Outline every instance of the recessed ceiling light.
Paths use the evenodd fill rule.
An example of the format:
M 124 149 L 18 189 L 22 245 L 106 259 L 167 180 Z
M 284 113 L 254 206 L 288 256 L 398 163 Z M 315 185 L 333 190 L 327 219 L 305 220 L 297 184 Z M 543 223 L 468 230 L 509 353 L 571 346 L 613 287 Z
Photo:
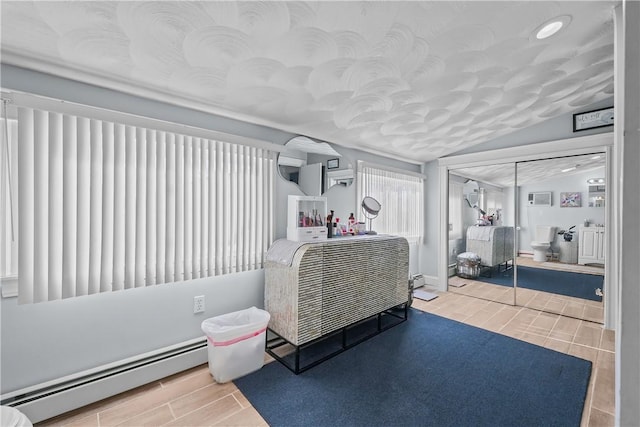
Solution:
M 599 159 L 602 157 L 599 155 L 595 155 L 597 156 L 594 156 L 590 159 L 595 160 Z
M 567 27 L 571 20 L 571 16 L 567 15 L 565 15 L 558 17 L 554 18 L 546 22 L 537 28 L 533 33 L 536 39 L 540 40 L 548 38 L 559 32 L 563 28 Z
M 575 165 L 574 167 L 572 167 L 565 169 L 561 170 L 562 173 L 563 171 L 563 173 L 571 171 L 576 169 Z

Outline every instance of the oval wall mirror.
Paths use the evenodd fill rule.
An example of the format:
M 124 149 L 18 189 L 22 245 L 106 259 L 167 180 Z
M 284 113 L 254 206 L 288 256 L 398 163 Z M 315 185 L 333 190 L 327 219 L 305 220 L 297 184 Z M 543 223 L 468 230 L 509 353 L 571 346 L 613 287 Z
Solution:
M 306 196 L 321 196 L 330 188 L 336 186 L 348 187 L 352 184 L 355 177 L 352 164 L 329 144 L 325 142 L 317 142 L 305 136 L 297 136 L 285 143 L 285 150 L 278 155 L 278 169 L 281 177 L 286 180 L 295 183 Z
M 463 195 L 469 207 L 473 207 L 478 205 L 479 199 L 479 186 L 476 180 L 467 179 L 463 186 Z

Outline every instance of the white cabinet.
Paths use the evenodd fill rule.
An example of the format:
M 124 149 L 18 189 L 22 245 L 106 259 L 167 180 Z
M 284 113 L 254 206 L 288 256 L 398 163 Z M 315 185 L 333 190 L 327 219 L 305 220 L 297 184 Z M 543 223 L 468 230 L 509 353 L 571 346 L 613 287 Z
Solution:
M 408 242 L 403 237 L 382 235 L 368 235 L 328 239 L 323 242 L 309 242 L 298 245 L 279 245 L 277 241 L 269 250 L 278 256 L 267 256 L 265 268 L 265 310 L 271 314 L 269 328 L 295 346 L 299 346 L 314 340 L 406 302 L 408 298 L 409 252 Z
M 294 241 L 309 241 L 326 240 L 327 236 L 326 219 L 327 214 L 326 210 L 327 202 L 325 197 L 307 196 L 296 196 L 290 195 L 288 198 L 287 223 L 287 239 Z
M 579 229 L 579 237 L 578 242 L 579 246 L 578 263 L 582 265 L 592 263 L 604 264 L 605 260 L 605 241 L 604 236 L 605 228 L 599 226 L 587 227 L 581 226 Z

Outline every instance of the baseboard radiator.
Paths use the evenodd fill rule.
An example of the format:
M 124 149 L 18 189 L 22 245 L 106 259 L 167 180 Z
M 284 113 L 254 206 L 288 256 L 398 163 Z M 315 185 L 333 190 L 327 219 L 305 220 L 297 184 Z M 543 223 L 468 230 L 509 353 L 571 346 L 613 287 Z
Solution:
M 447 272 L 448 270 L 448 277 L 452 277 L 452 276 L 456 275 L 457 269 L 457 264 L 453 263 L 455 264 L 449 264 L 448 267 Z
M 132 389 L 199 365 L 206 363 L 208 359 L 206 339 L 202 337 L 97 368 L 70 376 L 2 395 L 0 404 L 17 408 L 27 416 L 33 424 Z
M 559 258 L 559 252 L 548 252 L 547 255 L 547 259 L 550 261 L 558 260 Z M 529 258 L 533 258 L 533 252 L 522 251 L 518 251 L 518 256 Z

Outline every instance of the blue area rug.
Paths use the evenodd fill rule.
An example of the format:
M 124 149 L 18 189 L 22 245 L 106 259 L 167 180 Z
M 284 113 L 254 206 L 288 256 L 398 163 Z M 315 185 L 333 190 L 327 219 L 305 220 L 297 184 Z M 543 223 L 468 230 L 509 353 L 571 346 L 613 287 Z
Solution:
M 411 309 L 408 320 L 297 376 L 278 362 L 269 363 L 260 370 L 233 381 L 270 426 L 578 426 L 579 427 L 591 371 L 591 362 L 437 316 Z
M 595 294 L 597 288 L 604 290 L 604 277 L 600 275 L 596 275 L 536 268 L 521 266 L 517 266 L 518 287 L 596 301 L 602 301 L 602 297 Z M 498 272 L 494 269 L 491 277 L 480 276 L 477 280 L 494 284 L 513 287 L 513 268 L 502 272 Z

